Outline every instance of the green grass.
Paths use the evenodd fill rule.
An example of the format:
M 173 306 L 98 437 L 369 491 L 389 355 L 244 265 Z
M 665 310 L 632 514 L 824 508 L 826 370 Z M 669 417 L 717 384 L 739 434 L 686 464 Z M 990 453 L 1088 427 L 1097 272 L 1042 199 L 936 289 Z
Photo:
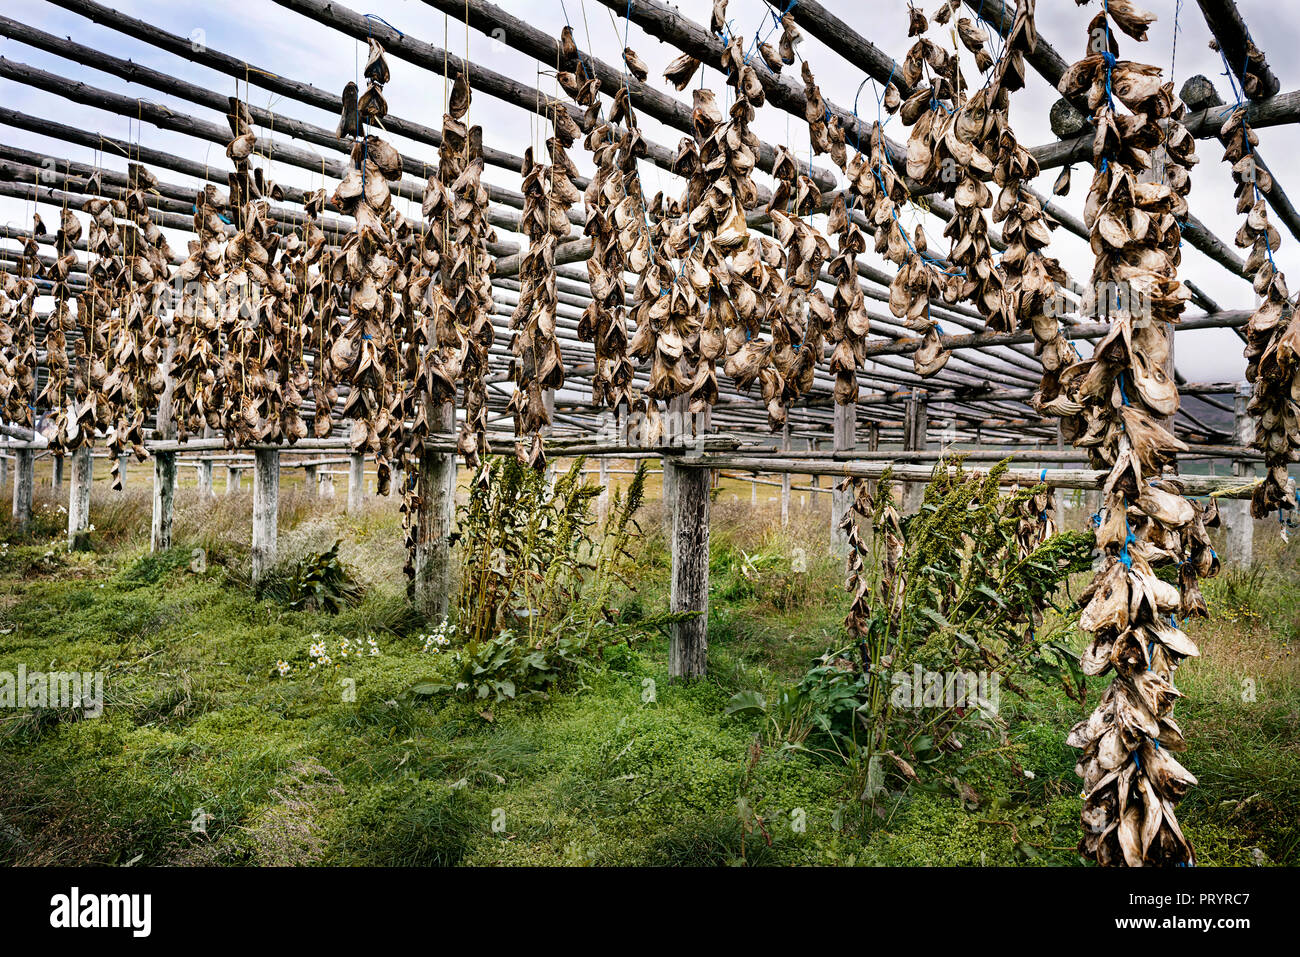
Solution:
M 186 503 L 183 492 L 174 551 L 152 557 L 134 522 L 147 520 L 136 507 L 97 508 L 93 551 L 69 555 L 58 546 L 58 519 L 44 520 L 33 539 L 6 533 L 0 552 L 0 670 L 104 670 L 106 707 L 99 719 L 60 709 L 0 712 L 0 862 L 30 864 L 300 864 L 349 865 L 1077 864 L 1079 782 L 1064 734 L 1087 710 L 1053 689 L 1031 684 L 1027 699 L 1003 694 L 1004 730 L 927 769 L 923 784 L 862 806 L 856 770 L 798 752 L 756 749 L 760 718 L 725 715 L 726 701 L 739 689 L 771 691 L 801 675 L 815 655 L 842 643 L 843 575 L 825 554 L 826 506 L 794 511 L 791 527 L 781 530 L 774 507 L 720 499 L 715 509 L 710 612 L 710 678 L 687 687 L 668 682 L 666 639 L 656 631 L 540 702 L 484 705 L 447 696 L 411 699 L 405 691 L 441 667 L 416 638 L 424 625 L 403 602 L 397 502 L 377 500 L 356 517 L 290 500 L 281 540 L 285 559 L 343 538 L 342 556 L 366 590 L 361 603 L 333 617 L 256 600 L 246 584 L 246 502 Z M 1267 553 L 1257 576 L 1225 575 L 1206 589 L 1217 618 L 1191 628 L 1204 656 L 1180 670 L 1178 718 L 1190 741 L 1185 763 L 1201 780 L 1179 810 L 1203 864 L 1300 863 L 1300 678 L 1293 649 L 1300 636 L 1300 551 L 1292 547 Z M 666 606 L 668 563 L 657 517 L 647 512 L 636 590 L 620 598 L 626 615 L 653 614 Z M 383 653 L 354 659 L 327 674 L 310 670 L 307 648 L 316 632 L 332 643 L 374 635 Z M 273 671 L 281 659 L 293 667 L 285 678 Z

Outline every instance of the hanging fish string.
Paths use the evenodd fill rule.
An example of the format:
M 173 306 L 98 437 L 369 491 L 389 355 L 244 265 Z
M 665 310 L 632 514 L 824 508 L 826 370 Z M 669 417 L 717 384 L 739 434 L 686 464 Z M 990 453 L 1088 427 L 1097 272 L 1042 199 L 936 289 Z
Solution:
M 1207 612 L 1196 581 L 1218 572 L 1206 527 L 1217 523 L 1217 509 L 1188 501 L 1172 471 L 1184 446 L 1162 423 L 1178 410 L 1178 390 L 1164 370 L 1169 354 L 1169 323 L 1177 321 L 1189 294 L 1177 278 L 1181 219 L 1186 217 L 1187 170 L 1195 163 L 1194 142 L 1178 122 L 1185 109 L 1158 68 L 1120 60 L 1112 26 L 1142 42 L 1154 16 L 1125 0 L 1109 0 L 1089 25 L 1088 55 L 1067 70 L 1058 88 L 1067 98 L 1086 97 L 1096 131 L 1092 156 L 1096 170 L 1084 212 L 1096 261 L 1082 308 L 1108 318 L 1112 329 L 1096 346 L 1092 358 L 1070 364 L 1060 375 L 1061 391 L 1073 404 L 1063 408 L 1062 432 L 1074 445 L 1087 449 L 1094 468 L 1108 469 L 1095 541 L 1102 557 L 1093 581 L 1080 596 L 1080 627 L 1092 637 L 1081 664 L 1085 675 L 1115 674 L 1093 714 L 1070 731 L 1068 743 L 1083 750 L 1077 768 L 1085 784 L 1080 852 L 1104 865 L 1191 864 L 1196 857 L 1174 814 L 1174 807 L 1196 780 L 1170 753 L 1186 747 L 1171 710 L 1179 693 L 1171 681 L 1180 660 L 1199 651 L 1174 621 Z M 1165 182 L 1150 182 L 1153 152 L 1162 148 L 1169 169 Z M 1131 112 L 1120 113 L 1116 98 Z

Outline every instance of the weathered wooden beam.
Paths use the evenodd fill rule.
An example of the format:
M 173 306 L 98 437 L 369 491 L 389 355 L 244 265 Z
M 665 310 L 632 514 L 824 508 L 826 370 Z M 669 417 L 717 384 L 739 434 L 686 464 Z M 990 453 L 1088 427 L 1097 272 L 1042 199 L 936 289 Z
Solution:
M 275 563 L 277 555 L 279 482 L 279 451 L 260 449 L 255 452 L 252 521 L 251 576 L 253 583 L 259 583 Z
M 848 555 L 849 546 L 847 533 L 839 527 L 852 505 L 852 493 L 848 488 L 840 489 L 836 483 L 833 487 L 831 502 L 831 513 L 830 546 L 832 555 L 842 558 Z M 837 455 L 856 455 L 856 410 L 852 404 L 836 404 L 834 409 L 833 438 L 833 452 Z
M 1234 0 L 1198 0 L 1203 16 L 1215 39 L 1228 67 L 1233 73 L 1246 96 L 1251 100 L 1260 101 L 1276 95 L 1280 89 L 1280 82 L 1269 66 L 1263 53 L 1255 44 Z
M 29 528 L 32 518 L 32 508 L 34 488 L 34 465 L 35 451 L 31 449 L 16 449 L 14 455 L 15 459 L 14 472 L 14 485 L 12 503 L 12 514 L 15 525 L 23 533 Z
M 1226 563 L 1238 567 L 1248 567 L 1253 563 L 1254 522 L 1249 501 L 1235 500 L 1222 504 L 1222 522 L 1226 536 Z M 1243 446 L 1249 446 L 1255 437 L 1255 422 L 1247 410 L 1251 395 L 1249 386 L 1243 386 L 1235 397 L 1234 432 L 1234 443 Z M 1256 470 L 1254 464 L 1248 461 L 1238 460 L 1233 462 L 1232 474 L 1239 482 L 1255 475 Z
M 243 82 L 325 111 L 335 116 L 341 114 L 342 102 L 338 95 L 311 84 L 291 79 L 278 73 L 214 49 L 206 43 L 196 44 L 189 37 L 175 34 L 91 0 L 49 0 L 55 4 L 119 32 Z M 438 148 L 442 145 L 442 130 L 389 113 L 382 122 L 389 132 Z M 486 163 L 516 173 L 522 172 L 522 157 L 484 145 L 483 154 Z
M 419 472 L 412 478 L 417 482 L 418 507 L 415 519 L 414 582 L 414 599 L 416 607 L 435 625 L 446 618 L 449 609 L 452 567 L 450 541 L 452 535 L 456 481 L 456 455 L 452 452 L 427 450 L 421 456 Z M 451 401 L 440 405 L 431 417 L 430 428 L 436 432 L 449 433 L 455 430 L 455 406 Z
M 27 64 L 0 58 L 0 76 L 59 95 L 76 102 L 224 146 L 230 139 L 229 129 L 218 124 L 140 99 L 133 99 L 80 82 L 76 82 Z M 283 138 L 261 138 L 258 143 L 259 155 L 268 161 L 282 162 L 316 174 L 341 179 L 346 176 L 348 167 L 342 160 L 325 157 L 289 143 Z M 249 105 L 257 122 L 271 129 L 345 153 L 350 152 L 350 141 L 339 140 L 329 131 Z M 155 71 L 147 74 L 124 69 L 130 79 L 152 78 L 169 93 L 213 109 L 229 109 L 226 98 L 190 84 L 182 85 Z M 401 179 L 388 185 L 393 194 L 416 203 L 422 202 L 423 184 Z M 76 60 L 92 60 L 96 69 L 105 69 L 109 64 L 101 62 L 102 56 L 81 45 L 72 44 L 79 52 Z M 517 228 L 518 217 L 506 214 L 502 223 L 507 228 Z M 404 165 L 413 163 L 416 170 L 429 170 L 428 164 L 417 164 L 404 158 Z M 489 206 L 489 221 L 498 218 L 493 207 Z M 495 188 L 489 188 L 490 198 Z
M 664 458 L 665 477 L 671 472 L 675 491 L 672 512 L 670 610 L 675 613 L 692 613 L 694 617 L 672 623 L 670 636 L 669 679 L 690 680 L 701 677 L 707 673 L 707 636 L 710 535 L 711 475 L 709 469 L 685 467 L 690 455 Z M 701 418 L 707 428 L 708 411 Z
M 559 39 L 486 0 L 422 0 L 427 4 L 487 35 L 500 38 L 501 42 L 534 58 L 553 70 L 559 53 Z M 611 96 L 625 84 L 636 110 L 686 134 L 695 135 L 691 107 L 680 100 L 664 94 L 646 82 L 639 81 L 623 68 L 617 68 L 580 49 L 578 56 L 601 84 L 602 91 Z M 831 170 L 814 166 L 810 169 L 802 167 L 823 191 L 836 189 L 837 177 Z M 775 151 L 771 144 L 759 142 L 757 166 L 770 174 L 775 158 Z M 575 30 L 575 41 L 580 34 Z
M 160 452 L 153 455 L 153 477 L 150 546 L 152 552 L 160 552 L 171 548 L 173 544 L 173 528 L 174 502 L 176 486 L 176 452 Z
M 363 508 L 364 484 L 364 469 L 365 455 L 358 453 L 353 453 L 349 458 L 347 509 L 349 514 L 357 514 Z
M 72 453 L 72 463 L 69 495 L 68 518 L 68 550 L 77 550 L 89 548 L 90 505 L 93 471 L 93 462 L 90 445 L 84 445 Z

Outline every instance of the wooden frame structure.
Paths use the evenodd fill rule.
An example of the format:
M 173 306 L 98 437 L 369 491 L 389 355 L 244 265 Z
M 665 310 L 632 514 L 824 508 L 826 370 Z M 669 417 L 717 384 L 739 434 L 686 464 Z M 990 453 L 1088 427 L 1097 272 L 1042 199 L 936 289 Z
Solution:
M 612 428 L 609 413 L 567 393 L 554 399 L 554 428 L 546 442 L 550 454 L 607 457 L 661 456 L 672 487 L 673 609 L 707 612 L 709 470 L 764 474 L 795 475 L 878 478 L 889 468 L 903 482 L 924 482 L 944 445 L 988 442 L 1016 448 L 1015 459 L 1040 466 L 1009 470 L 1006 481 L 1068 489 L 1097 489 L 1107 473 L 1078 467 L 1086 457 L 1058 447 L 1056 424 L 1029 405 L 1040 372 L 1029 331 L 988 332 L 974 308 L 935 304 L 951 360 L 941 372 L 922 379 L 907 358 L 922 342 L 884 308 L 892 276 L 864 258 L 857 269 L 870 316 L 869 366 L 858 373 L 860 396 L 852 407 L 832 402 L 833 376 L 819 367 L 811 391 L 790 409 L 787 429 L 809 448 L 761 437 L 763 408 L 723 376 L 706 434 L 678 426 L 659 447 L 637 443 L 636 421 Z M 464 70 L 475 93 L 544 113 L 555 104 L 539 90 L 334 1 L 276 0 L 288 17 L 306 17 L 362 42 L 373 37 L 394 57 L 443 77 Z M 295 79 L 141 21 L 94 0 L 39 0 L 65 9 L 159 52 L 188 60 L 284 100 L 336 113 L 341 107 L 328 76 Z M 152 219 L 164 228 L 191 231 L 194 187 L 169 181 L 173 176 L 224 183 L 224 168 L 2 107 L 0 125 L 75 146 L 147 164 L 161 180 L 148 199 Z M 1234 474 L 1223 478 L 1185 477 L 1189 494 L 1219 494 L 1228 502 L 1250 496 L 1241 486 L 1261 456 L 1248 447 L 1248 422 L 1238 383 L 1188 383 L 1178 377 L 1181 393 L 1237 416 L 1231 433 L 1181 408 L 1173 427 L 1189 445 L 1188 457 L 1228 460 Z M 454 410 L 447 412 L 427 446 L 416 562 L 420 599 L 431 614 L 445 614 L 456 443 Z M 0 76 L 81 105 L 183 135 L 203 149 L 230 139 L 225 127 L 193 115 L 2 57 Z M 83 199 L 92 182 L 106 199 L 126 195 L 125 174 L 0 142 L 0 195 L 56 206 Z M 228 95 L 0 15 L 0 36 L 203 109 L 227 111 Z M 313 476 L 322 456 L 349 454 L 347 437 L 245 448 L 253 460 L 229 465 L 227 490 L 246 466 L 253 468 L 253 578 L 274 563 L 280 456 L 290 451 L 321 454 L 298 462 Z M 571 236 L 556 250 L 557 328 L 571 382 L 590 380 L 594 348 L 576 333 L 591 292 L 582 263 L 593 252 L 579 210 L 570 210 Z M 343 178 L 351 142 L 320 126 L 249 104 L 254 123 L 275 133 L 264 148 L 267 159 L 334 179 Z M 151 424 L 154 469 L 153 548 L 169 548 L 178 457 L 201 456 L 204 488 L 210 493 L 213 454 L 228 451 L 220 436 L 177 441 L 167 397 Z M 815 0 L 766 0 L 777 14 L 790 12 L 799 26 L 882 86 L 898 77 L 898 63 Z M 519 234 L 525 196 L 490 184 L 488 222 L 513 237 L 494 243 L 493 326 L 502 334 L 522 292 L 518 276 L 526 246 Z M 717 36 L 662 0 L 595 0 L 647 36 L 714 64 L 724 49 Z M 486 0 L 423 0 L 428 6 L 553 68 L 560 41 Z M 609 92 L 625 85 L 637 110 L 686 135 L 693 129 L 689 103 L 580 49 Z M 389 115 L 385 127 L 428 151 L 404 156 L 393 194 L 420 203 L 420 178 L 434 169 L 443 131 L 409 119 Z M 1256 70 L 1247 111 L 1253 128 L 1300 122 L 1300 91 L 1285 92 L 1267 66 Z M 33 458 L 46 442 L 26 428 L 1 425 L 15 454 L 14 517 L 30 520 Z M 1230 64 L 1244 63 L 1249 36 L 1232 0 L 1198 0 Z M 69 541 L 75 542 L 89 526 L 91 458 L 88 448 L 73 456 L 69 494 Z M 686 677 L 704 672 L 705 616 L 677 627 L 671 673 Z M 796 76 L 773 73 L 760 63 L 757 69 L 769 106 L 803 120 L 806 92 Z M 1183 236 L 1229 273 L 1249 280 L 1243 259 L 1191 214 Z M 1086 133 L 1030 150 L 1044 171 L 1090 158 L 1091 134 Z M 1194 290 L 1201 312 L 1183 318 L 1181 329 L 1241 328 L 1251 312 L 1224 309 Z M 489 422 L 507 418 L 507 349 L 498 343 L 489 354 Z M 304 191 L 288 186 L 272 207 L 277 229 L 292 230 L 306 221 Z M 995 32 L 1009 30 L 1015 5 L 996 0 L 966 0 L 970 12 Z M 1055 86 L 1067 65 L 1043 37 L 1028 65 Z M 1300 219 L 1275 176 L 1265 198 L 1288 230 L 1300 237 Z M 0 249 L 0 270 L 20 259 L 12 244 L 34 239 L 48 256 L 53 238 L 10 228 Z M 494 171 L 522 172 L 524 157 L 485 147 L 486 183 Z M 1194 137 L 1213 138 L 1221 111 L 1209 106 L 1184 120 Z M 829 209 L 840 183 L 838 172 L 809 163 L 808 171 Z M 1044 209 L 1063 230 L 1086 240 L 1089 232 L 1078 219 L 1040 195 Z M 845 492 L 832 491 L 831 549 L 841 554 L 847 545 L 837 527 L 848 506 Z M 841 104 L 826 104 L 851 137 L 869 138 L 870 126 Z M 348 508 L 361 506 L 363 457 L 350 454 Z M 1107 334 L 1109 324 L 1067 320 L 1071 340 L 1096 340 Z M 644 161 L 672 174 L 674 151 L 650 141 Z M 334 244 L 353 226 L 350 218 L 329 215 L 318 222 Z M 760 143 L 757 168 L 770 172 L 777 156 L 775 144 Z M 952 206 L 933 195 L 927 211 L 943 222 L 954 217 Z M 1249 529 L 1244 502 L 1227 514 L 1229 528 Z M 758 211 L 748 217 L 751 230 L 772 232 L 770 218 Z M 508 452 L 513 436 L 493 431 L 492 447 Z M 1248 530 L 1234 532 L 1236 547 L 1249 550 Z M 84 268 L 70 277 L 74 292 L 86 285 Z M 903 144 L 887 143 L 895 162 L 906 156 Z M 995 457 L 976 450 L 974 463 Z

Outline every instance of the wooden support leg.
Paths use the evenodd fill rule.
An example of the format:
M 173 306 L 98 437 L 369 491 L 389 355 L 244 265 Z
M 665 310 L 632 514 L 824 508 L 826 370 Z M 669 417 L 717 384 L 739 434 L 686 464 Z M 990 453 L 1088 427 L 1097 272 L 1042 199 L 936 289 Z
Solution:
M 176 483 L 176 457 L 174 452 L 156 452 L 153 457 L 154 472 L 151 535 L 151 551 L 156 552 L 164 551 L 172 547 L 173 511 Z
M 53 455 L 51 483 L 52 487 L 56 489 L 61 488 L 63 484 L 64 466 L 64 455 Z
M 450 544 L 454 521 L 454 500 L 456 481 L 456 456 L 452 453 L 426 451 L 421 458 L 419 473 L 417 477 L 420 506 L 416 517 L 414 565 L 414 598 L 416 606 L 430 619 L 436 623 L 445 618 L 449 609 L 452 566 Z M 455 433 L 455 406 L 448 401 L 435 411 L 429 426 L 433 432 Z
M 275 563 L 276 557 L 278 526 L 279 456 L 278 450 L 256 450 L 253 486 L 253 517 L 251 563 L 252 581 L 257 584 Z
M 847 535 L 840 527 L 852 504 L 852 493 L 847 489 L 840 489 L 832 478 L 831 507 L 831 553 L 839 558 L 847 556 L 849 548 Z M 834 410 L 833 431 L 835 452 L 850 452 L 856 447 L 856 404 L 836 404 Z
M 364 454 L 352 454 L 349 458 L 349 480 L 347 502 L 347 512 L 356 514 L 362 507 L 364 488 Z
M 673 480 L 676 489 L 672 541 L 672 578 L 670 608 L 674 612 L 698 612 L 698 616 L 672 624 L 669 669 L 670 678 L 687 680 L 703 676 L 707 669 L 707 633 L 710 515 L 709 469 L 677 466 L 666 456 L 664 468 L 677 473 Z
M 1250 511 L 1250 501 L 1245 499 L 1233 499 L 1220 501 L 1221 519 L 1225 531 L 1226 547 L 1225 563 L 1235 567 L 1249 567 L 1253 561 L 1254 519 Z M 1234 441 L 1237 445 L 1248 446 L 1254 441 L 1254 422 L 1246 410 L 1250 397 L 1249 387 L 1243 387 L 1235 397 Z M 1255 464 L 1248 461 L 1235 461 L 1233 465 L 1233 474 L 1246 479 L 1255 474 Z
M 35 452 L 30 449 L 16 449 L 15 454 L 15 469 L 13 499 L 13 521 L 20 531 L 26 531 L 31 521 L 34 484 L 34 464 Z
M 91 488 L 93 473 L 93 460 L 91 456 L 91 449 L 88 445 L 80 448 L 72 454 L 72 461 L 68 513 L 68 545 L 70 550 L 88 547 L 88 535 Z
M 304 466 L 304 474 L 303 489 L 313 494 L 318 494 L 318 470 L 317 466 Z
M 213 497 L 213 463 L 210 459 L 200 460 L 197 469 L 198 494 L 201 500 L 205 501 Z
M 904 427 L 904 448 L 908 451 L 924 451 L 927 447 L 928 415 L 928 407 L 926 395 L 922 392 L 914 392 L 912 397 L 907 400 Z M 925 483 L 905 483 L 903 494 L 903 515 L 911 515 L 920 510 L 924 497 Z
M 234 466 L 227 466 L 225 493 L 229 495 L 235 494 L 241 490 L 242 478 L 242 470 Z
M 602 455 L 599 460 L 598 480 L 601 491 L 597 501 L 597 515 L 599 522 L 603 525 L 608 516 L 610 500 L 610 475 L 608 458 Z

